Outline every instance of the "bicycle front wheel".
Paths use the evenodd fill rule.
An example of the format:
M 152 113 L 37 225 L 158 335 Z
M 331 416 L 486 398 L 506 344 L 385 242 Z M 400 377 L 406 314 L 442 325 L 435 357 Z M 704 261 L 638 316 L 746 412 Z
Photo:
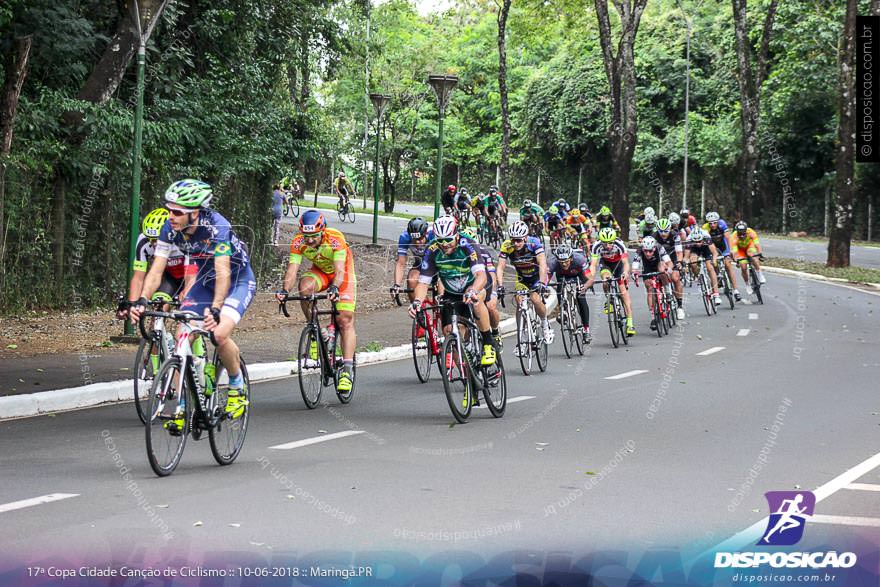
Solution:
M 535 353 L 538 366 L 541 372 L 545 372 L 547 368 L 549 355 L 549 346 L 544 335 L 540 320 L 535 316 L 532 322 L 532 329 L 535 336 Z
M 290 210 L 292 211 L 294 217 L 299 217 L 300 211 L 300 206 L 298 200 L 294 198 L 291 202 L 290 206 Z
M 500 353 L 496 357 L 495 367 L 483 368 L 485 384 L 483 390 L 483 394 L 487 403 L 487 407 L 491 414 L 496 418 L 502 417 L 506 409 L 507 397 L 507 391 L 506 374 Z
M 575 347 L 575 338 L 577 338 L 573 327 L 569 307 L 569 298 L 565 294 L 560 309 L 561 332 L 562 336 L 563 347 L 567 358 L 571 358 Z
M 472 410 L 473 402 L 473 388 L 469 365 L 463 351 L 462 345 L 458 336 L 449 336 L 444 342 L 442 349 L 442 358 L 439 362 L 440 372 L 447 401 L 454 418 L 460 423 L 466 422 Z
M 527 317 L 523 317 L 522 313 L 518 310 L 516 314 L 517 332 L 517 349 L 516 354 L 518 355 L 522 370 L 525 376 L 529 376 L 531 372 L 533 350 L 532 341 L 531 324 Z
M 146 423 L 150 400 L 150 391 L 160 362 L 158 353 L 154 358 L 152 355 L 154 351 L 158 352 L 158 347 L 152 339 L 142 339 L 139 344 L 134 363 L 133 392 L 134 403 L 138 417 L 142 423 Z
M 225 371 L 219 357 L 214 360 L 216 377 L 213 403 L 216 414 L 209 414 L 209 419 L 224 414 L 214 427 L 209 429 L 209 440 L 213 456 L 219 465 L 228 465 L 235 461 L 243 446 L 247 430 L 251 408 L 252 395 L 249 377 L 244 359 L 240 357 L 240 369 L 244 382 L 241 392 L 248 403 L 243 407 L 243 412 L 230 414 L 225 412 L 225 407 L 228 400 L 229 388 L 228 382 L 219 385 L 221 371 Z
M 429 331 L 418 324 L 418 319 L 413 319 L 411 340 L 413 360 L 417 376 L 421 383 L 426 383 L 430 377 L 430 373 L 433 356 L 431 352 L 430 339 L 430 335 Z M 427 325 L 427 318 L 424 323 Z M 421 330 L 421 336 L 418 334 Z
M 705 277 L 702 273 L 699 277 L 699 284 L 701 295 L 704 305 L 707 316 L 711 316 L 711 310 L 710 306 L 713 302 L 709 293 Z
M 170 475 L 180 462 L 189 432 L 192 415 L 191 398 L 187 397 L 189 390 L 187 375 L 181 368 L 181 362 L 177 357 L 167 361 L 162 365 L 149 393 L 150 398 L 148 416 L 148 420 L 145 424 L 147 456 L 152 470 L 160 477 Z
M 620 334 L 618 328 L 617 306 L 612 295 L 611 297 L 606 298 L 606 303 L 608 306 L 608 321 L 612 344 L 614 348 L 618 348 Z
M 355 221 L 356 216 L 354 211 L 351 205 L 348 206 L 347 214 L 347 218 L 349 222 L 353 224 Z
M 312 324 L 305 327 L 301 335 L 297 353 L 298 371 L 298 378 L 301 394 L 305 404 L 310 409 L 316 408 L 320 400 L 324 382 L 325 367 L 319 330 Z

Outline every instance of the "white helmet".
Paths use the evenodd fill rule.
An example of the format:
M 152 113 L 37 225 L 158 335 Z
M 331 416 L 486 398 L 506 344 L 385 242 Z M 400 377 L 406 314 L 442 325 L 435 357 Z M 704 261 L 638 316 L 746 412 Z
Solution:
M 700 229 L 694 229 L 689 235 L 687 240 L 692 242 L 699 243 L 704 240 L 704 232 Z
M 527 237 L 529 230 L 528 226 L 524 222 L 520 221 L 515 221 L 508 229 L 508 236 L 511 238 L 523 238 Z
M 669 214 L 668 218 L 671 224 L 673 225 L 677 225 L 681 222 L 681 218 L 679 214 L 677 213 L 673 212 Z
M 656 224 L 657 220 L 656 216 L 652 213 L 650 214 L 646 214 L 644 221 L 646 225 L 651 225 Z
M 435 220 L 433 229 L 435 237 L 443 239 L 452 238 L 456 236 L 458 232 L 458 223 L 454 216 L 441 216 Z
M 656 216 L 655 212 L 653 208 L 649 206 L 644 209 L 644 214 L 646 218 L 650 216 Z
M 642 241 L 642 246 L 643 250 L 649 250 L 653 251 L 657 246 L 657 241 L 651 236 L 645 236 Z
M 717 212 L 711 211 L 707 213 L 705 218 L 707 222 L 716 222 L 720 220 L 720 216 Z
M 530 199 L 526 199 L 523 203 L 523 207 L 528 208 L 532 207 L 532 202 Z

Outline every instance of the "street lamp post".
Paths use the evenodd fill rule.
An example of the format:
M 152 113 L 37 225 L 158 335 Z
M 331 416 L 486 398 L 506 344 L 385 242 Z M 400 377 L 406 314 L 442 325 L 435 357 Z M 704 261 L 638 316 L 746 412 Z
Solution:
M 457 76 L 451 75 L 428 75 L 428 81 L 435 93 L 437 98 L 439 114 L 438 139 L 438 149 L 436 175 L 436 182 L 434 209 L 434 218 L 436 219 L 439 215 L 440 202 L 442 189 L 443 142 L 444 117 L 446 108 L 450 98 L 452 90 L 458 82 Z
M 371 93 L 369 97 L 374 107 L 376 114 L 376 151 L 374 167 L 374 201 L 373 220 L 372 243 L 377 245 L 378 227 L 379 183 L 380 155 L 380 130 L 384 113 L 391 100 L 391 96 L 383 94 Z

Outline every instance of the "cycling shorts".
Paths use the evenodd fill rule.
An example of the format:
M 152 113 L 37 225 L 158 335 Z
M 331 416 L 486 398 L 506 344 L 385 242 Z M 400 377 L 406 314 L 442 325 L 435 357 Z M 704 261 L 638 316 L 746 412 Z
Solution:
M 151 300 L 171 301 L 174 296 L 180 294 L 183 288 L 184 280 L 173 277 L 168 272 L 164 272 L 162 278 L 162 280 L 159 287 L 153 295 Z
M 256 287 L 256 282 L 250 265 L 246 265 L 233 274 L 235 279 L 232 284 L 221 309 L 221 315 L 225 315 L 233 319 L 234 323 L 238 324 L 247 308 L 252 302 Z M 211 307 L 213 303 L 215 282 L 197 279 L 186 294 L 181 304 L 181 310 L 193 311 L 204 315 L 204 310 Z
M 756 256 L 758 253 L 757 247 L 753 244 L 750 244 L 746 249 L 742 249 L 738 247 L 735 248 L 734 257 L 737 261 L 747 259 L 747 256 Z
M 615 263 L 611 266 L 600 259 L 599 268 L 599 272 L 603 279 L 607 278 L 608 275 L 619 281 L 621 286 L 626 286 L 626 279 L 624 275 L 624 267 L 622 262 Z
M 357 282 L 355 274 L 352 272 L 347 272 L 342 284 L 339 288 L 339 300 L 336 304 L 337 310 L 354 312 L 356 305 L 356 290 Z M 317 286 L 316 291 L 319 292 L 326 290 L 333 282 L 335 274 L 329 274 L 321 271 L 314 267 L 303 273 L 301 279 L 308 277 L 312 278 L 316 282 Z
M 528 276 L 523 276 L 517 273 L 517 282 L 516 280 L 517 289 L 521 289 L 526 288 L 530 290 L 536 290 L 540 282 L 540 277 L 538 271 L 533 274 Z

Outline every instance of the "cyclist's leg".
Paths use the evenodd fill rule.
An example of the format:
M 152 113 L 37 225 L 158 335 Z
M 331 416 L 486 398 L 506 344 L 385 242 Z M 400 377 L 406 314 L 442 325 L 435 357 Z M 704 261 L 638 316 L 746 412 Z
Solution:
M 498 336 L 499 332 L 498 328 L 500 323 L 500 312 L 497 307 L 498 306 L 495 277 L 495 273 L 489 273 L 489 279 L 487 280 L 485 302 L 489 317 L 490 325 L 493 336 Z
M 625 310 L 627 314 L 627 326 L 631 326 L 633 322 L 633 313 L 631 299 L 629 292 L 626 278 L 623 275 L 623 264 L 618 262 L 613 274 L 615 278 L 619 280 L 619 287 L 621 294 L 621 298 L 623 302 Z
M 730 281 L 731 287 L 734 292 L 738 293 L 738 289 L 737 282 L 735 274 L 734 266 L 731 255 L 729 250 L 725 252 L 724 262 L 724 266 Z
M 232 332 L 241 319 L 244 313 L 252 301 L 256 288 L 256 282 L 251 269 L 248 266 L 245 270 L 241 270 L 232 286 L 221 310 L 221 317 L 220 324 L 214 329 L 213 333 L 221 360 L 229 375 L 231 388 L 241 388 L 240 367 L 240 355 L 238 347 L 231 337 Z
M 718 295 L 718 289 L 717 276 L 715 272 L 714 264 L 710 260 L 706 260 L 705 263 L 710 279 L 712 291 L 714 295 Z
M 744 250 L 737 248 L 735 254 L 736 261 L 739 266 L 742 276 L 743 280 L 747 287 L 749 286 L 749 282 L 748 267 L 749 261 Z
M 414 289 L 418 283 L 418 280 L 420 273 L 419 267 L 420 263 L 418 263 L 410 268 L 406 281 L 408 289 Z M 410 292 L 407 294 L 411 302 L 414 298 L 414 292 Z
M 652 283 L 651 283 L 654 278 L 646 278 L 642 280 L 645 286 L 647 298 L 647 305 L 649 312 L 653 312 L 653 307 L 655 294 Z
M 356 277 L 351 256 L 346 266 L 346 275 L 339 289 L 339 301 L 335 304 L 338 311 L 337 323 L 342 339 L 342 345 L 343 359 L 347 366 L 353 361 L 356 347 L 356 335 L 354 327 L 354 315 L 356 304 Z
M 299 295 L 304 296 L 308 296 L 322 291 L 328 287 L 332 281 L 332 277 L 329 275 L 320 271 L 313 266 L 310 270 L 302 274 L 299 281 L 298 286 Z M 308 320 L 311 318 L 311 302 L 302 299 L 300 303 L 304 317 Z
M 577 292 L 576 298 L 579 312 L 584 330 L 589 332 L 590 315 L 589 304 L 585 293 Z

